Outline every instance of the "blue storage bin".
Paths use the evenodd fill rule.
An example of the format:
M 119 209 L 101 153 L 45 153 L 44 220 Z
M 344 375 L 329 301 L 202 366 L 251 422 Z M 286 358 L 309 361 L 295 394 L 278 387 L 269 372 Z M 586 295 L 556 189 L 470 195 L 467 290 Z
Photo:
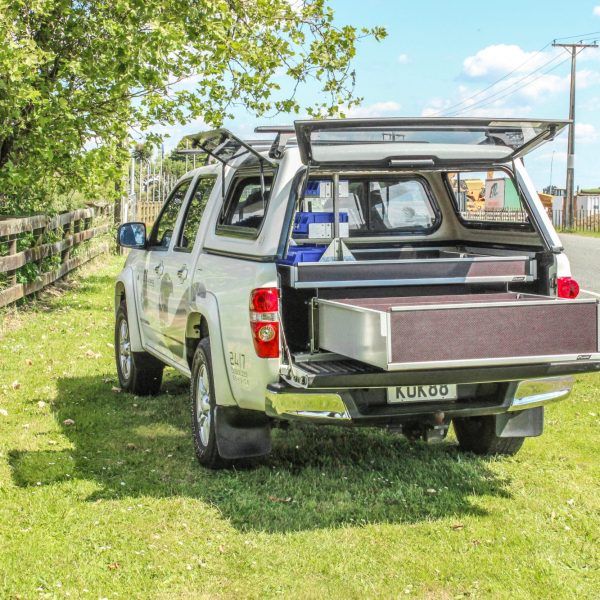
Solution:
M 307 245 L 302 246 L 290 246 L 288 249 L 287 257 L 283 259 L 278 260 L 278 264 L 295 265 L 306 262 L 318 262 L 326 250 L 327 246 Z
M 333 212 L 296 212 L 293 230 L 293 237 L 299 238 L 308 237 L 309 228 L 309 224 L 314 223 L 334 223 L 334 217 Z M 348 223 L 348 212 L 339 212 L 339 219 L 340 223 Z

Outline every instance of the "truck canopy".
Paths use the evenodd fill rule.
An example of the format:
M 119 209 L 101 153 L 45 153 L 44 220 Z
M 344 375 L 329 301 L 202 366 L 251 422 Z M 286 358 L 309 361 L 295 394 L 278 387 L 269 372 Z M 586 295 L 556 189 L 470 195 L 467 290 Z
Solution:
M 299 120 L 294 123 L 302 160 L 305 164 L 313 166 L 349 167 L 353 166 L 396 167 L 400 166 L 422 168 L 473 163 L 484 164 L 508 162 L 525 154 L 545 142 L 554 138 L 571 121 L 462 118 L 388 118 L 376 119 Z

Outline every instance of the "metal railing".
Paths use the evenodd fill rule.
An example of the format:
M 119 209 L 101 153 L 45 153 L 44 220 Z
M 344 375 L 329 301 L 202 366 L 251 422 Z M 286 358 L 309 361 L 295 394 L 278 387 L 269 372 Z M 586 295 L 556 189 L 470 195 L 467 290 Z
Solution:
M 556 229 L 560 231 L 565 231 L 569 230 L 591 232 L 600 232 L 600 210 L 576 210 L 573 214 L 573 228 L 568 229 L 565 225 L 565 215 L 563 210 L 560 210 L 549 210 L 549 215 Z

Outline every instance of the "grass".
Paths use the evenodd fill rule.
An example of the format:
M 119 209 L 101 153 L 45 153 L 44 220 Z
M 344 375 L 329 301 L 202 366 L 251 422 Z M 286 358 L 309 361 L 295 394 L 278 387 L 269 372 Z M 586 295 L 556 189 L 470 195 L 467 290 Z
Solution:
M 452 440 L 433 446 L 408 444 L 402 438 L 381 431 L 299 427 L 274 431 L 274 453 L 256 469 L 206 472 L 195 463 L 188 425 L 187 381 L 168 369 L 163 395 L 148 399 L 113 391 L 116 381 L 112 355 L 112 283 L 121 263 L 115 258 L 66 293 L 19 314 L 16 325 L 8 314 L 0 344 L 0 598 L 326 598 L 592 598 L 600 595 L 600 460 L 600 403 L 598 397 L 600 374 L 582 378 L 571 399 L 548 408 L 545 436 L 527 441 L 519 456 L 511 459 L 482 459 L 458 453 Z
M 558 232 L 559 236 L 564 233 L 567 234 L 579 235 L 587 237 L 600 237 L 600 231 L 581 230 L 575 229 L 573 230 L 559 230 Z

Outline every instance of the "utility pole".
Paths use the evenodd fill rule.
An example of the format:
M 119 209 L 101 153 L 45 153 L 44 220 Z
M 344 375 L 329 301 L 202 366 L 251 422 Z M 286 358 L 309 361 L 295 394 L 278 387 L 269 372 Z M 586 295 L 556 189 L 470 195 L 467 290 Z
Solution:
M 574 215 L 574 165 L 575 143 L 575 105 L 576 83 L 576 58 L 578 54 L 586 48 L 598 48 L 597 42 L 587 44 L 582 42 L 570 44 L 562 44 L 554 42 L 552 47 L 560 47 L 565 49 L 571 56 L 570 98 L 569 118 L 571 122 L 569 126 L 567 161 L 566 184 L 566 193 L 563 203 L 563 227 L 569 229 L 573 229 Z

